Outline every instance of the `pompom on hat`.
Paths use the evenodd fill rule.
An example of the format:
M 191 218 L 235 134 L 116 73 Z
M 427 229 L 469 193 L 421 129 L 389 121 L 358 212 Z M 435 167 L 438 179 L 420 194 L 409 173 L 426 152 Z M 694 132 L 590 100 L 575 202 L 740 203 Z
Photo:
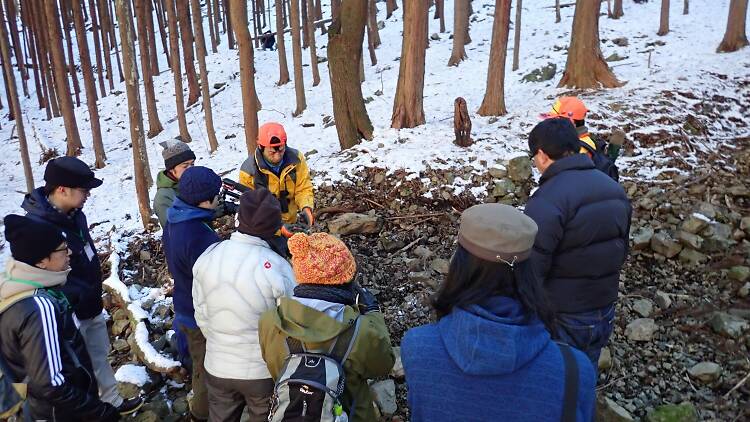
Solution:
M 315 233 L 309 236 L 303 233 L 297 233 L 289 239 L 288 246 L 292 256 L 292 265 L 298 283 L 305 284 L 339 285 L 348 283 L 352 281 L 356 272 L 356 263 L 352 254 L 345 244 L 337 238 L 325 233 Z

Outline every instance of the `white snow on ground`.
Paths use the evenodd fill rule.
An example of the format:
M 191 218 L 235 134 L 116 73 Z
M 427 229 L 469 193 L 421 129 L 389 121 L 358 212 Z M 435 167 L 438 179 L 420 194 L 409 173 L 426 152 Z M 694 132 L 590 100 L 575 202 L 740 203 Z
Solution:
M 563 22 L 556 24 L 552 2 L 526 2 L 523 12 L 519 71 L 510 71 L 513 29 L 506 73 L 506 102 L 509 114 L 496 120 L 475 115 L 485 92 L 494 0 L 476 0 L 470 29 L 473 42 L 467 46 L 468 59 L 455 68 L 446 66 L 452 47 L 453 2 L 446 2 L 445 12 L 447 33 L 439 34 L 440 40 L 431 40 L 427 51 L 424 95 L 425 125 L 411 129 L 390 129 L 390 120 L 398 74 L 402 27 L 402 8 L 386 21 L 384 3 L 377 3 L 386 27 L 379 32 L 383 43 L 377 50 L 378 65 L 372 67 L 365 49 L 366 80 L 362 86 L 369 114 L 375 127 L 374 139 L 340 153 L 335 127 L 323 128 L 322 117 L 333 114 L 327 63 L 321 63 L 321 85 L 312 88 L 310 66 L 304 67 L 307 110 L 298 118 L 290 116 L 295 107 L 294 82 L 278 87 L 278 52 L 256 51 L 256 84 L 263 107 L 259 114 L 260 123 L 271 120 L 282 122 L 288 131 L 290 145 L 307 153 L 316 184 L 350 180 L 355 170 L 370 166 L 415 173 L 427 167 L 438 168 L 473 166 L 480 173 L 515 155 L 525 154 L 527 135 L 541 112 L 547 111 L 556 97 L 568 91 L 556 88 L 565 65 L 574 8 L 562 8 Z M 750 75 L 750 55 L 747 50 L 729 54 L 714 53 L 724 33 L 729 0 L 693 0 L 689 16 L 681 15 L 681 5 L 673 1 L 669 35 L 656 37 L 659 20 L 659 1 L 640 5 L 624 1 L 625 16 L 619 20 L 600 18 L 600 34 L 604 57 L 616 52 L 626 60 L 610 63 L 619 79 L 628 83 L 623 88 L 579 93 L 605 127 L 620 127 L 632 121 L 613 104 L 660 103 L 662 91 L 679 90 L 693 93 L 699 98 L 692 103 L 703 101 L 706 92 L 719 92 L 730 99 L 738 97 L 716 73 L 733 77 Z M 106 167 L 95 172 L 106 184 L 95 190 L 85 209 L 96 240 L 105 241 L 111 228 L 120 233 L 141 228 L 134 188 L 125 84 L 118 83 L 117 91 L 99 100 L 103 137 L 108 159 Z M 227 83 L 227 87 L 212 99 L 219 150 L 209 156 L 201 106 L 188 110 L 188 123 L 199 165 L 205 165 L 236 179 L 238 167 L 247 155 L 243 133 L 238 53 L 228 49 L 224 36 L 218 52 L 207 57 L 211 90 L 215 91 L 214 84 Z M 13 124 L 4 120 L 0 132 L 0 173 L 2 198 L 0 213 L 19 212 L 25 185 Z M 36 164 L 44 147 L 65 153 L 65 133 L 62 117 L 47 121 L 33 94 L 22 103 L 32 162 Z M 155 78 L 160 118 L 166 129 L 158 136 L 147 141 L 151 172 L 155 178 L 163 163 L 158 142 L 177 135 L 172 77 L 161 55 L 161 74 Z M 466 99 L 472 116 L 474 145 L 461 149 L 453 144 L 453 100 L 460 95 Z M 640 150 L 635 157 L 622 159 L 622 164 L 639 170 L 637 177 L 652 178 L 665 171 L 680 170 L 659 168 L 660 153 Z M 79 130 L 85 147 L 81 159 L 93 165 L 88 116 L 82 92 L 82 106 L 76 110 Z M 553 80 L 540 83 L 520 83 L 522 76 L 548 63 L 556 64 L 558 72 Z M 689 111 L 675 117 L 675 123 L 637 127 L 630 133 L 650 133 L 679 126 Z M 318 56 L 325 57 L 326 35 L 317 35 Z M 42 184 L 44 165 L 35 165 L 34 174 L 37 187 Z M 624 36 L 630 40 L 628 47 L 616 47 L 611 39 Z M 700 149 L 710 149 L 723 138 L 706 139 Z M 429 18 L 430 34 L 439 32 L 439 21 Z M 289 67 L 292 72 L 291 41 L 288 33 L 286 39 Z M 726 112 L 741 119 L 745 116 L 737 105 Z M 456 178 L 455 192 L 465 189 L 460 178 Z M 303 62 L 310 63 L 309 51 L 303 51 Z M 725 136 L 739 135 L 736 128 Z M 648 45 L 658 40 L 666 45 Z M 689 156 L 685 162 L 696 164 Z
M 140 387 L 147 383 L 150 379 L 148 375 L 145 367 L 131 364 L 124 364 L 115 372 L 115 377 L 118 382 L 124 382 L 136 385 Z

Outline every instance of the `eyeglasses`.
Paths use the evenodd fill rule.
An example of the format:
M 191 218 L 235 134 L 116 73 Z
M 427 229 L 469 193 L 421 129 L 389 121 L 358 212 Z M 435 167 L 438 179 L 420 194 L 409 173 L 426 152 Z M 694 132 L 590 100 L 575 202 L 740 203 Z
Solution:
M 285 150 L 285 145 L 281 144 L 283 145 L 273 146 L 269 147 L 275 152 L 280 152 Z
M 60 248 L 53 250 L 52 253 L 66 251 L 69 249 L 67 244 L 64 244 L 64 246 Z
M 83 188 L 73 188 L 76 190 L 87 196 L 90 195 L 91 189 Z
M 531 152 L 530 150 L 528 157 L 529 155 L 529 159 L 533 161 L 534 157 L 537 155 L 538 151 L 538 150 Z

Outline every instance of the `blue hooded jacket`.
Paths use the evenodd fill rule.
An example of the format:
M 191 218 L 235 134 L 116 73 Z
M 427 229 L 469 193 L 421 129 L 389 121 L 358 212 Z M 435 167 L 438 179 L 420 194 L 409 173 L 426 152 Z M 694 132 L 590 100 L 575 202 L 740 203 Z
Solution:
M 212 244 L 221 240 L 208 223 L 214 218 L 214 210 L 196 207 L 186 203 L 177 197 L 172 205 L 167 211 L 167 224 L 164 230 L 162 239 L 168 268 L 174 280 L 173 304 L 176 316 L 180 323 L 190 328 L 197 328 L 194 316 L 192 293 L 193 275 L 192 268 L 199 256 Z
M 429 421 L 556 421 L 561 420 L 565 378 L 563 358 L 557 344 L 552 341 L 544 325 L 537 318 L 525 319 L 522 306 L 515 300 L 507 297 L 496 296 L 465 309 L 457 308 L 437 322 L 409 330 L 402 341 L 401 350 L 408 388 L 408 399 L 412 422 Z M 589 421 L 593 419 L 596 377 L 590 361 L 583 353 L 573 349 L 579 369 L 579 384 L 576 421 Z

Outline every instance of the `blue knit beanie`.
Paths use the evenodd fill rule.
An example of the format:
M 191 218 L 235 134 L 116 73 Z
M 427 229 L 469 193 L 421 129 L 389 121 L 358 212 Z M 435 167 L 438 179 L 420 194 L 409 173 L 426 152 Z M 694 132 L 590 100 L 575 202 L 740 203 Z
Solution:
M 188 204 L 196 206 L 203 201 L 210 201 L 219 193 L 222 183 L 221 178 L 212 170 L 206 167 L 198 166 L 194 166 L 187 169 L 181 176 L 178 184 L 179 198 Z

